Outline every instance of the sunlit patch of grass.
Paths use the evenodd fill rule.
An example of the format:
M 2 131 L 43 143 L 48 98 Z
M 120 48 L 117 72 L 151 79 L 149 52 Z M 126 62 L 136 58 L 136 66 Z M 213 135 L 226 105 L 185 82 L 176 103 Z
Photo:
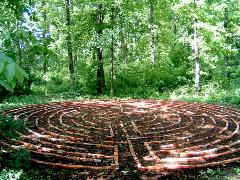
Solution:
M 216 103 L 220 104 L 224 104 L 232 106 L 240 107 L 240 92 L 239 88 L 235 87 L 232 87 L 227 90 L 222 88 L 219 84 L 215 83 L 209 83 L 207 84 L 202 86 L 201 92 L 198 95 L 195 93 L 195 89 L 191 86 L 186 85 L 179 88 L 170 93 L 169 98 L 169 99 L 176 100 L 181 100 L 199 102 Z

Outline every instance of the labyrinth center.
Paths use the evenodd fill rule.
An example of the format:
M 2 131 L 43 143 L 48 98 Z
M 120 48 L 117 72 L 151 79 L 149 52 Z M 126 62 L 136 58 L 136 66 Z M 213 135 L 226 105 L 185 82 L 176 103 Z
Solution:
M 240 113 L 238 110 L 221 106 L 205 104 L 174 101 L 144 100 L 83 100 L 85 101 L 53 103 L 37 105 L 33 105 L 5 111 L 3 114 L 12 116 L 16 119 L 24 119 L 28 125 L 28 133 L 22 134 L 20 139 L 16 140 L 6 138 L 0 144 L 8 150 L 22 147 L 29 150 L 33 162 L 54 167 L 75 169 L 98 170 L 117 170 L 127 161 L 131 161 L 134 167 L 141 171 L 154 171 L 159 173 L 181 169 L 212 166 L 234 162 L 240 160 L 240 137 L 239 132 Z

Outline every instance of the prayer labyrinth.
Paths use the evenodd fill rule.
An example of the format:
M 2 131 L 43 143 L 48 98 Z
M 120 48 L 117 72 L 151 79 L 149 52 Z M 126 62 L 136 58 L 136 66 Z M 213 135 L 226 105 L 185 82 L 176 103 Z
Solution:
M 31 154 L 33 162 L 45 165 L 61 168 L 93 170 L 117 170 L 127 162 L 140 171 L 153 171 L 158 173 L 174 171 L 174 170 L 219 165 L 239 161 L 240 159 L 240 137 L 239 132 L 240 113 L 238 110 L 220 106 L 204 104 L 174 101 L 140 100 L 84 100 L 86 101 L 73 102 L 53 103 L 37 105 L 33 105 L 5 111 L 3 115 L 11 115 L 16 119 L 24 119 L 28 122 L 29 128 L 27 134 L 20 134 L 21 138 L 17 140 L 11 140 L 7 139 L 2 141 L 1 145 L 7 149 L 15 149 L 21 147 L 28 149 Z

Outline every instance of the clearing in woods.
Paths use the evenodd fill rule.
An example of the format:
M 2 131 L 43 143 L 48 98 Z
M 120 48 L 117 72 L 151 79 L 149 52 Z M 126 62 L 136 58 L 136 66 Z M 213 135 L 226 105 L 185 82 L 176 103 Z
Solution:
M 32 162 L 40 164 L 59 168 L 76 169 L 80 169 L 84 172 L 107 172 L 106 174 L 115 174 L 127 168 L 133 171 L 140 173 L 153 172 L 162 175 L 185 169 L 203 167 L 207 167 L 229 163 L 240 160 L 240 147 L 239 132 L 240 112 L 235 109 L 214 105 L 176 101 L 152 100 L 85 100 L 76 102 L 64 102 L 33 105 L 5 111 L 3 114 L 12 116 L 16 119 L 24 119 L 28 122 L 29 128 L 27 134 L 21 134 L 21 138 L 17 140 L 10 140 L 6 138 L 0 144 L 8 149 L 22 147 L 28 149 L 31 154 Z

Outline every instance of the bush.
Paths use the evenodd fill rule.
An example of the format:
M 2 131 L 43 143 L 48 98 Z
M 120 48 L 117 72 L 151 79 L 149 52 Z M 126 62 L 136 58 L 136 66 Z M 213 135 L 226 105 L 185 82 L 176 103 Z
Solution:
M 169 64 L 152 64 L 145 62 L 134 62 L 129 64 L 126 66 L 116 67 L 115 74 L 116 79 L 115 80 L 115 87 L 116 91 L 124 91 L 130 88 L 134 91 L 139 88 L 145 93 L 149 90 L 151 91 L 153 90 L 162 93 L 168 90 L 172 90 L 182 85 L 187 84 L 190 78 L 186 71 L 186 67 L 183 65 L 179 67 L 174 67 Z M 108 89 L 110 86 L 110 71 L 108 68 L 106 79 Z M 148 97 L 150 96 L 145 96 Z
M 10 170 L 4 169 L 0 172 L 0 179 L 3 180 L 16 180 L 20 179 L 21 176 L 23 172 L 22 170 L 18 171 L 14 170 Z
M 8 161 L 10 162 L 10 166 L 12 166 L 12 168 L 18 169 L 23 168 L 25 169 L 29 167 L 30 163 L 30 154 L 26 149 L 20 148 L 18 149 L 17 149 L 13 152 L 11 153 L 10 158 Z
M 8 116 L 6 116 L 0 115 L 0 140 L 3 139 L 5 139 L 7 137 L 13 139 L 15 139 L 19 137 L 19 134 L 16 132 L 26 133 L 27 131 L 26 125 L 23 120 L 18 119 L 14 120 L 14 119 Z M 8 167 L 17 169 L 22 168 L 26 168 L 29 166 L 30 162 L 30 155 L 28 151 L 22 148 L 20 148 L 13 151 L 11 151 L 11 153 L 2 154 L 1 158 L 0 159 L 0 164 L 3 164 Z
M 1 155 L 4 158 L 0 159 L 0 163 L 5 167 L 7 167 L 11 169 L 28 169 L 30 165 L 30 161 L 31 159 L 29 151 L 23 148 L 19 148 L 12 151 L 10 151 Z
M 34 80 L 34 76 L 31 75 L 30 74 L 28 79 L 24 79 L 23 84 L 21 84 L 18 82 L 17 81 L 16 85 L 14 89 L 14 92 L 12 93 L 4 88 L 0 86 L 0 95 L 1 93 L 0 99 L 0 103 L 3 99 L 3 98 L 7 97 L 11 95 L 29 95 L 31 91 L 31 86 Z
M 24 120 L 19 119 L 15 120 L 12 118 L 8 116 L 6 116 L 0 115 L 0 139 L 6 137 L 12 138 L 16 138 L 19 137 L 18 133 L 16 132 L 26 133 L 27 129 Z

